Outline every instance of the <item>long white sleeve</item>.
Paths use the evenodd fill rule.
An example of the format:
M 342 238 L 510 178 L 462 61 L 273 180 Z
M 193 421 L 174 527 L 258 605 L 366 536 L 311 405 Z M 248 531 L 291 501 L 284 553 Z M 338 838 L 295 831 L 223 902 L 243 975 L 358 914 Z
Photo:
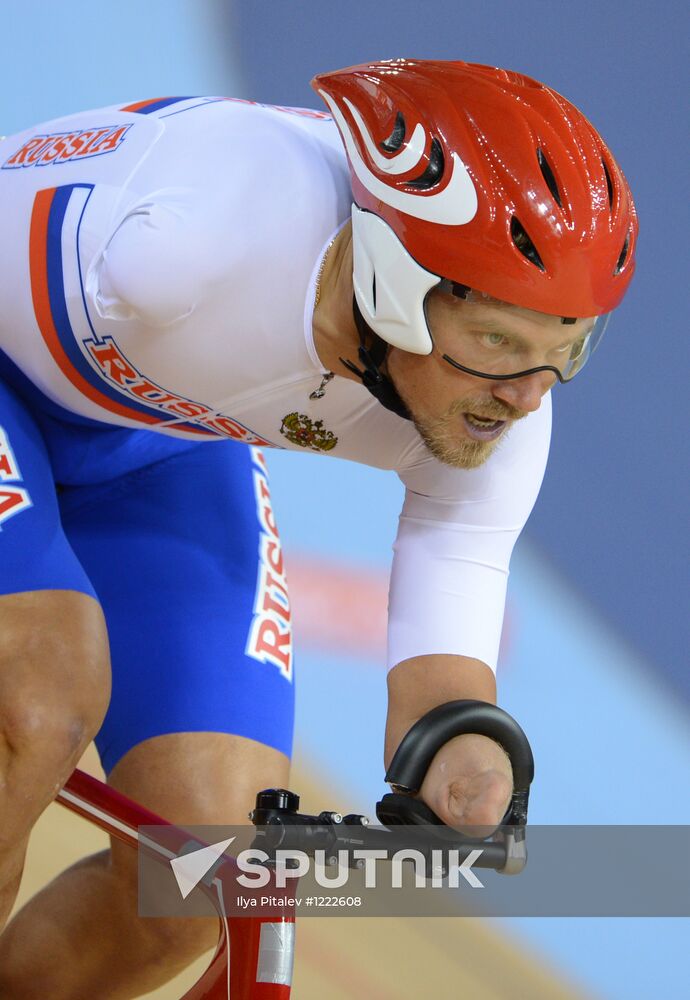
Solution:
M 517 539 L 535 503 L 544 474 L 548 452 L 551 423 L 551 404 L 547 395 L 538 411 L 514 426 L 500 448 L 484 466 L 476 470 L 453 470 L 431 460 L 401 475 L 407 488 L 396 541 L 389 600 L 389 668 L 410 657 L 438 653 L 455 654 L 476 658 L 496 669 L 502 625 L 510 558 Z

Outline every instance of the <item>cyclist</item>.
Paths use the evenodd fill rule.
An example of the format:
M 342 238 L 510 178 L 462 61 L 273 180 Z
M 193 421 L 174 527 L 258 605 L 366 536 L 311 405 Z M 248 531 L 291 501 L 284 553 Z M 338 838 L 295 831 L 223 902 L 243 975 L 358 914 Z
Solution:
M 6 918 L 18 885 L 29 830 L 94 736 L 110 784 L 180 824 L 243 822 L 257 788 L 286 784 L 292 733 L 292 650 L 285 568 L 261 448 L 277 447 L 345 458 L 396 471 L 406 486 L 391 578 L 386 763 L 409 726 L 432 706 L 460 697 L 496 701 L 494 676 L 511 550 L 536 500 L 546 463 L 550 429 L 549 389 L 581 371 L 633 276 L 636 222 L 629 186 L 601 138 L 576 108 L 552 90 L 520 74 L 474 64 L 396 60 L 321 75 L 313 82 L 329 113 L 214 98 L 166 98 L 92 111 L 38 126 L 1 142 L 0 403 L 0 912 Z M 33 997 L 38 984 L 54 998 L 101 995 L 130 997 L 162 983 L 214 940 L 204 922 L 137 921 L 135 862 L 115 843 L 111 851 L 85 859 L 32 900 L 0 938 L 0 996 Z M 445 823 L 499 823 L 512 790 L 509 764 L 499 745 L 481 736 L 463 736 L 446 745 L 435 758 L 420 795 Z

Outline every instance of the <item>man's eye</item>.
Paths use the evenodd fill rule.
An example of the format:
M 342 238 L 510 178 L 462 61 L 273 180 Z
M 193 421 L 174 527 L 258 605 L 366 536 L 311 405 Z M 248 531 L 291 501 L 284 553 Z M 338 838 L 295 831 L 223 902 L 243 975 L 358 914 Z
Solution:
M 502 346 L 508 342 L 506 337 L 497 333 L 487 333 L 482 336 L 482 339 L 486 346 L 495 347 Z

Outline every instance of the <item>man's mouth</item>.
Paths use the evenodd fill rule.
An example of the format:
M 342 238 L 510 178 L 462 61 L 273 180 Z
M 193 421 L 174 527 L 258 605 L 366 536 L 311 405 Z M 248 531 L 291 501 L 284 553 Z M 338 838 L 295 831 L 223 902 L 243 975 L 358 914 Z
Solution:
M 488 441 L 493 440 L 498 437 L 507 425 L 507 420 L 496 420 L 492 418 L 485 418 L 473 413 L 466 412 L 462 414 L 464 425 L 469 434 L 474 440 L 483 441 Z

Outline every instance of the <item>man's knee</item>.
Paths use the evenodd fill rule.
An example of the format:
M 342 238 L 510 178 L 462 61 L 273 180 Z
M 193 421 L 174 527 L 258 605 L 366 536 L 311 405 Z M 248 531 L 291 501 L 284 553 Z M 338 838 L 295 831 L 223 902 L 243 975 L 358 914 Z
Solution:
M 75 711 L 69 703 L 61 705 L 37 698 L 30 701 L 8 698 L 0 708 L 0 745 L 5 758 L 5 777 L 9 777 L 9 771 L 21 761 L 24 765 L 34 761 L 36 766 L 59 767 L 76 761 L 92 738 L 91 726 L 81 711 Z
M 45 704 L 57 716 L 63 712 L 70 712 L 81 721 L 90 738 L 98 729 L 107 708 L 110 694 L 110 670 L 107 632 L 101 606 L 87 595 L 73 591 L 38 591 L 0 596 L 0 706 L 23 704 L 27 711 L 17 713 L 16 725 L 31 738 L 37 735 L 37 727 L 48 721 L 40 713 L 40 707 Z
M 107 635 L 101 609 L 95 601 L 86 595 L 68 591 L 42 591 L 0 597 L 0 792 L 4 815 L 10 817 L 9 827 L 0 837 L 25 831 L 26 824 L 34 821 L 76 764 L 81 754 L 100 727 L 109 699 L 110 677 Z

